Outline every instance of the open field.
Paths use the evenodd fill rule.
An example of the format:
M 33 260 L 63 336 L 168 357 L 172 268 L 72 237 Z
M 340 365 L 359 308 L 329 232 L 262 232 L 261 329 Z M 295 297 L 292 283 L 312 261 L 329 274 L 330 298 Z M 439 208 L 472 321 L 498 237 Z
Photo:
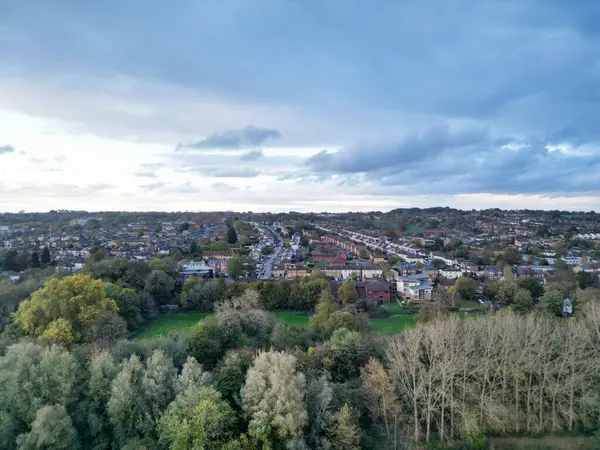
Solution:
M 301 328 L 309 328 L 309 316 L 298 314 L 294 312 L 277 312 L 273 314 L 278 320 L 286 322 L 288 325 Z
M 144 327 L 142 331 L 136 336 L 141 339 L 146 339 L 158 336 L 165 336 L 172 331 L 180 331 L 191 327 L 209 315 L 205 313 L 193 312 L 182 312 L 180 313 L 175 313 L 159 316 L 156 320 Z
M 204 313 L 190 312 L 179 312 L 161 316 L 146 327 L 136 336 L 141 339 L 146 339 L 157 336 L 165 336 L 172 331 L 180 331 L 191 327 L 204 318 L 209 314 Z M 414 316 L 401 314 L 402 310 L 400 306 L 396 304 L 390 304 L 390 312 L 395 315 L 387 318 L 374 318 L 370 320 L 371 325 L 373 332 L 380 334 L 393 334 L 400 333 L 415 325 L 416 321 Z M 292 312 L 276 312 L 274 314 L 277 319 L 285 322 L 294 327 L 309 328 L 309 316 Z

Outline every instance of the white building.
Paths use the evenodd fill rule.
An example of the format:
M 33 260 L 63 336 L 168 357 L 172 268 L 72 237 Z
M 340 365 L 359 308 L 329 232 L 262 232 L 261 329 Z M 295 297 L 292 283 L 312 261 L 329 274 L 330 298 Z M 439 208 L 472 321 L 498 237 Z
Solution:
M 432 283 L 427 274 L 416 274 L 414 275 L 404 276 L 399 278 L 397 282 L 397 290 L 399 294 L 406 298 L 417 300 L 432 300 L 433 287 Z

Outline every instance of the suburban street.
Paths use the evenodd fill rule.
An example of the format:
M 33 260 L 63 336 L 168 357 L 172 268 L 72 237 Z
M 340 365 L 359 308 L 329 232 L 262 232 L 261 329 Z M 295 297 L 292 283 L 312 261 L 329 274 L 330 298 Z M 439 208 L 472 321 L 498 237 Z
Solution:
M 278 241 L 277 245 L 273 250 L 271 254 L 265 259 L 264 263 L 264 267 L 263 271 L 259 277 L 261 279 L 270 279 L 271 275 L 274 265 L 278 259 L 283 246 L 283 239 L 276 231 L 271 229 L 272 234 Z

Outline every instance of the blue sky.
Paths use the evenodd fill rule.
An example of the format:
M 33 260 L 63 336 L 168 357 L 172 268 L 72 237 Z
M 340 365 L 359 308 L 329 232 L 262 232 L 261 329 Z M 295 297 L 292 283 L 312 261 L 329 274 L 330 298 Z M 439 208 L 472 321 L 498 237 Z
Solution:
M 489 0 L 355 1 L 329 0 L 127 1 L 9 1 L 0 4 L 0 210 L 96 209 L 277 210 L 369 210 L 411 206 L 600 209 L 600 2 L 589 0 Z

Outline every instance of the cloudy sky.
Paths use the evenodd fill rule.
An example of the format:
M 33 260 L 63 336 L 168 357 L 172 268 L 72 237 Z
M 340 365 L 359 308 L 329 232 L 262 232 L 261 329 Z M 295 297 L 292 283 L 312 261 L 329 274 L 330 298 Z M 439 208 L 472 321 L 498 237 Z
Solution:
M 317 211 L 382 210 L 406 206 L 490 207 L 600 210 L 600 2 L 595 0 L 353 0 L 170 0 L 88 1 L 4 0 L 0 4 L 0 211 L 67 209 L 108 210 L 188 210 Z

